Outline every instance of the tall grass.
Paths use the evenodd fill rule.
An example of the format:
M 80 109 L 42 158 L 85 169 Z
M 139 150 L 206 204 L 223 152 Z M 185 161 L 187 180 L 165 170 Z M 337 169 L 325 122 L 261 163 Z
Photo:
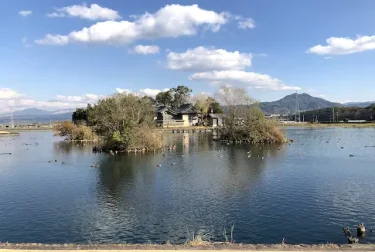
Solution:
M 98 140 L 98 138 L 96 134 L 92 131 L 92 129 L 84 124 L 75 124 L 69 121 L 65 121 L 56 124 L 53 129 L 54 131 L 54 135 L 56 136 L 67 137 L 68 140 L 75 141 L 94 141 Z

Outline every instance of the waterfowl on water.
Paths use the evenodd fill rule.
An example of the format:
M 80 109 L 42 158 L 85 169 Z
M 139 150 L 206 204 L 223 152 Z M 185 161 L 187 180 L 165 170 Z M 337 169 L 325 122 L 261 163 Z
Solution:
M 366 230 L 364 224 L 362 223 L 360 224 L 358 224 L 357 229 L 357 231 L 358 235 L 362 235 L 365 234 Z
M 354 155 L 352 154 L 348 155 L 351 157 L 354 157 Z
M 62 164 L 66 164 L 66 162 L 62 161 Z
M 347 236 L 348 243 L 351 244 L 359 243 L 359 239 L 357 238 L 355 238 L 351 236 L 349 236 L 348 238 Z
M 161 167 L 163 165 L 159 164 L 158 163 L 157 167 Z
M 348 227 L 347 227 L 343 229 L 345 235 L 347 236 L 351 236 L 351 235 L 350 231 Z
M 99 165 L 93 164 L 94 165 L 90 165 L 92 166 L 90 167 L 99 168 Z

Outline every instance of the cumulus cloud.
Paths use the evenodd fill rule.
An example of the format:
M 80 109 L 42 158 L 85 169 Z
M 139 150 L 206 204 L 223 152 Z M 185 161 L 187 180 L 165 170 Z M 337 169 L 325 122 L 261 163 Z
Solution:
M 40 45 L 65 45 L 69 43 L 69 38 L 66 36 L 61 35 L 57 35 L 47 34 L 43 39 L 37 40 L 35 42 Z
M 331 37 L 326 40 L 327 45 L 317 45 L 308 49 L 306 52 L 321 55 L 338 55 L 351 54 L 375 49 L 375 35 L 373 36 L 359 36 L 355 39 L 339 37 Z
M 101 99 L 105 99 L 109 95 L 97 94 L 87 94 L 70 96 L 64 95 L 57 95 L 52 99 L 45 101 L 37 100 L 17 92 L 9 88 L 0 88 L 0 114 L 24 109 L 29 108 L 36 108 L 48 110 L 52 111 L 55 110 L 67 110 L 86 107 L 88 103 L 93 104 L 97 103 Z M 154 98 L 160 92 L 169 90 L 168 88 L 159 90 L 160 89 L 153 89 L 147 88 L 134 91 L 127 89 L 117 88 L 115 92 L 120 93 L 132 94 L 140 96 L 149 96 Z
M 149 54 L 156 54 L 160 52 L 160 48 L 158 46 L 154 45 L 137 45 L 130 51 L 133 53 L 146 55 Z
M 190 80 L 201 81 L 205 81 L 216 84 L 223 84 L 238 85 L 243 86 L 247 88 L 252 88 L 264 90 L 278 91 L 281 90 L 300 90 L 299 87 L 288 86 L 284 84 L 279 80 L 275 78 L 270 77 L 269 75 L 261 74 L 253 72 L 249 72 L 238 70 L 228 70 L 224 71 L 220 71 L 204 72 L 196 73 L 192 74 L 189 78 Z
M 224 12 L 218 13 L 214 11 L 202 9 L 197 4 L 186 6 L 175 4 L 167 5 L 154 13 L 148 13 L 138 16 L 133 16 L 134 20 L 130 21 L 125 20 L 121 21 L 107 21 L 99 22 L 91 26 L 78 31 L 74 31 L 67 35 L 54 35 L 48 34 L 45 38 L 35 41 L 39 44 L 51 44 L 64 45 L 75 42 L 88 43 L 121 44 L 128 44 L 140 39 L 144 39 L 148 40 L 160 38 L 176 38 L 182 36 L 191 36 L 197 33 L 199 27 L 204 27 L 209 29 L 214 32 L 218 31 L 220 27 L 230 21 L 230 15 Z
M 201 71 L 210 70 L 241 70 L 251 65 L 252 54 L 241 53 L 237 51 L 231 52 L 227 51 L 223 49 L 219 49 L 207 48 L 201 46 L 194 49 L 190 49 L 185 52 L 181 53 L 170 52 L 167 56 L 167 68 L 174 70 L 197 70 Z
M 102 7 L 97 4 L 92 4 L 89 6 L 84 3 L 80 5 L 74 5 L 66 7 L 61 8 L 57 8 L 55 12 L 47 14 L 48 17 L 78 17 L 82 19 L 95 20 L 116 20 L 121 18 L 121 17 L 117 11 L 108 8 Z
M 38 101 L 27 97 L 9 88 L 0 88 L 0 113 L 23 109 L 28 108 L 39 108 L 48 109 L 71 108 L 75 108 L 75 104 L 71 103 L 67 103 L 56 101 Z
M 139 91 L 133 91 L 128 89 L 116 88 L 116 92 L 122 94 L 131 94 L 139 96 L 147 96 L 155 98 L 158 93 L 168 91 L 169 89 L 170 88 L 161 89 L 163 90 L 156 89 L 152 89 L 148 88 L 144 89 L 140 89 Z
M 19 98 L 24 96 L 19 93 L 11 89 L 7 88 L 0 88 L 0 100 L 7 100 Z
M 240 18 L 240 20 L 238 22 L 238 27 L 241 29 L 251 29 L 255 28 L 255 21 L 251 18 Z
M 23 11 L 19 11 L 19 15 L 26 17 L 32 14 L 32 11 L 30 10 L 21 10 Z
M 77 96 L 69 96 L 57 95 L 54 101 L 53 99 L 52 101 L 61 102 L 68 102 L 86 104 L 87 106 L 87 103 L 96 103 L 99 99 L 103 99 L 107 96 L 103 95 L 89 94 L 83 94 L 85 95 Z

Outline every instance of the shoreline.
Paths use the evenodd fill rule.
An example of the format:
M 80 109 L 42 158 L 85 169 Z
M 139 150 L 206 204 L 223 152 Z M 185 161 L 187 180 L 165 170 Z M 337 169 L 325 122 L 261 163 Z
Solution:
M 354 123 L 290 123 L 282 124 L 282 123 L 277 125 L 281 128 L 291 127 L 308 128 L 375 128 L 375 123 L 360 123 L 362 124 Z
M 208 251 L 212 250 L 231 251 L 305 251 L 375 251 L 375 244 L 344 244 L 340 245 L 327 243 L 328 244 L 300 244 L 296 245 L 284 244 L 254 244 L 210 243 L 203 245 L 198 245 L 194 246 L 185 244 L 186 245 L 156 244 L 51 244 L 29 243 L 24 243 L 20 244 L 14 243 L 0 243 L 0 251 L 40 251 L 52 250 L 57 251 L 73 250 L 98 251 L 122 251 L 127 250 L 150 251 Z

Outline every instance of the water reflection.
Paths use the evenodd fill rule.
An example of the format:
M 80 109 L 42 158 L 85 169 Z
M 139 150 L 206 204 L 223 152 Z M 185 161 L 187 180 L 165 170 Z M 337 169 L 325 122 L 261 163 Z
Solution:
M 310 130 L 296 129 L 288 131 L 289 136 L 295 140 L 292 145 L 225 145 L 212 140 L 212 134 L 165 134 L 165 145 L 176 144 L 176 149 L 162 153 L 119 155 L 112 156 L 104 153 L 92 154 L 92 144 L 66 143 L 52 137 L 52 133 L 22 133 L 19 138 L 0 141 L 0 150 L 4 152 L 11 150 L 14 154 L 0 158 L 0 202 L 6 202 L 0 205 L 0 239 L 12 242 L 44 242 L 55 243 L 78 242 L 124 243 L 165 242 L 184 243 L 190 230 L 196 232 L 202 230 L 210 234 L 211 240 L 223 241 L 223 228 L 235 224 L 234 234 L 236 242 L 255 243 L 279 243 L 285 237 L 288 243 L 347 243 L 341 231 L 343 226 L 349 226 L 354 232 L 357 222 L 364 222 L 368 228 L 375 228 L 375 220 L 372 215 L 375 210 L 375 189 L 374 149 L 364 147 L 374 145 L 374 129 L 336 129 Z M 374 242 L 375 237 L 369 233 L 361 242 Z M 51 165 L 48 160 L 59 160 Z M 90 167 L 98 163 L 98 168 Z

